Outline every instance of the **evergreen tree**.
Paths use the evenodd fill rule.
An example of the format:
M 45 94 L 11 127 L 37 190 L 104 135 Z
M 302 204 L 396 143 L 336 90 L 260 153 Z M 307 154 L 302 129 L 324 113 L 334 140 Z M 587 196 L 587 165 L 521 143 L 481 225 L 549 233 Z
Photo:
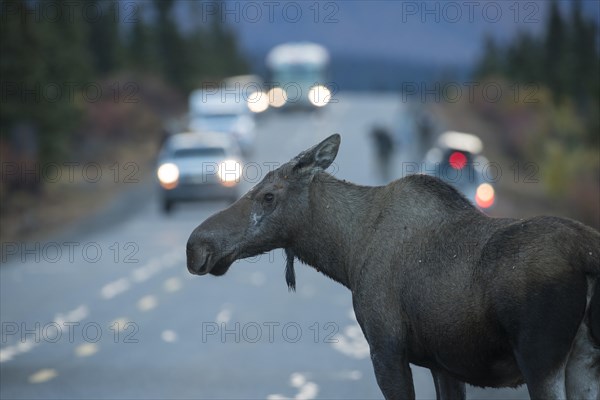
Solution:
M 490 76 L 499 73 L 502 69 L 503 64 L 502 61 L 502 49 L 498 45 L 492 35 L 488 33 L 484 38 L 484 45 L 483 56 L 477 67 L 476 74 L 478 76 Z
M 100 10 L 97 18 L 91 19 L 88 22 L 90 29 L 89 41 L 91 52 L 93 56 L 93 64 L 96 71 L 102 76 L 113 72 L 122 66 L 122 56 L 123 52 L 121 47 L 120 32 L 120 24 L 118 16 L 118 9 L 119 5 L 114 1 L 107 2 L 99 0 L 89 0 L 89 2 L 95 9 Z
M 60 23 L 46 19 L 35 20 L 33 11 L 26 0 L 16 2 L 17 12 L 3 18 L 0 34 L 1 52 L 0 73 L 4 85 L 16 85 L 17 93 L 5 100 L 0 108 L 1 131 L 3 135 L 8 135 L 15 126 L 21 123 L 30 124 L 39 135 L 41 155 L 44 160 L 55 159 L 65 152 L 70 139 L 70 135 L 78 125 L 81 113 L 82 99 L 80 95 L 82 87 L 91 81 L 92 72 L 89 66 L 90 55 L 86 47 L 87 29 L 79 14 L 74 12 L 74 20 L 67 23 Z M 61 1 L 56 3 L 59 7 L 63 7 L 60 12 L 62 16 L 70 15 L 68 5 Z M 96 95 L 92 89 L 89 96 Z
M 28 100 L 23 97 L 23 89 L 35 88 L 44 75 L 44 65 L 40 61 L 41 37 L 40 32 L 32 18 L 25 18 L 32 10 L 25 0 L 21 0 L 14 3 L 16 11 L 10 15 L 5 15 L 6 9 L 2 7 L 0 16 L 3 21 L 0 25 L 0 76 L 3 88 L 6 94 L 2 100 L 2 107 L 0 107 L 0 131 L 3 136 L 7 136 L 10 130 L 18 120 L 28 118 L 37 102 L 33 99 L 31 107 L 25 107 L 23 103 Z
M 125 66 L 117 2 L 106 3 L 99 0 L 88 0 L 102 11 L 96 20 L 83 20 L 94 16 L 90 13 L 72 12 L 73 4 L 67 0 L 58 0 L 55 4 L 63 9 L 58 13 L 70 21 L 54 21 L 47 18 L 35 19 L 34 3 L 27 0 L 14 0 L 10 15 L 0 15 L 0 75 L 5 95 L 0 110 L 0 134 L 5 137 L 15 131 L 13 127 L 28 124 L 38 133 L 43 160 L 58 160 L 68 149 L 74 133 L 78 128 L 88 103 L 100 100 L 95 81 Z M 187 35 L 180 33 L 173 14 L 175 0 L 156 1 L 142 5 L 154 7 L 156 18 L 150 22 L 141 14 L 131 27 L 127 44 L 128 65 L 139 70 L 157 74 L 182 91 L 194 90 L 208 77 L 223 77 L 244 71 L 244 62 L 238 51 L 234 35 L 219 22 L 208 28 L 198 25 Z M 0 6 L 0 13 L 6 13 L 8 8 Z
M 210 71 L 212 76 L 222 78 L 227 76 L 240 74 L 246 72 L 248 68 L 243 58 L 239 52 L 235 36 L 231 29 L 226 26 L 222 13 L 223 8 L 220 4 L 223 0 L 219 0 L 217 5 L 218 13 L 214 15 L 210 22 L 210 30 L 209 35 L 212 46 L 212 52 L 214 59 L 210 66 Z
M 131 67 L 139 71 L 152 72 L 156 73 L 160 69 L 157 65 L 156 48 L 152 45 L 155 41 L 153 33 L 152 26 L 145 21 L 144 4 L 140 4 L 140 16 L 134 21 L 129 33 L 128 50 L 128 62 Z
M 205 30 L 200 27 L 196 27 L 190 34 L 186 41 L 186 57 L 185 59 L 187 71 L 185 84 L 187 91 L 190 91 L 199 88 L 202 84 L 203 79 L 207 76 L 210 56 L 210 48 L 208 47 L 205 39 L 207 35 Z
M 598 72 L 600 69 L 598 52 L 596 48 L 596 28 L 593 21 L 586 21 L 583 16 L 582 9 L 582 5 L 580 0 L 574 0 L 572 8 L 571 19 L 572 34 L 569 47 L 572 49 L 573 61 L 569 75 L 570 79 L 569 86 L 573 95 L 580 101 L 586 96 L 599 97 L 598 88 Z
M 545 38 L 543 62 L 545 74 L 544 80 L 553 92 L 556 100 L 560 100 L 565 93 L 566 89 L 564 73 L 569 71 L 565 66 L 569 61 L 565 51 L 567 50 L 566 27 L 562 17 L 556 0 L 552 0 L 550 7 L 550 13 L 548 25 Z
M 540 67 L 540 61 L 539 46 L 536 39 L 529 33 L 521 30 L 512 44 L 508 46 L 506 53 L 506 62 L 505 71 L 510 78 L 519 82 L 534 82 L 539 83 L 542 76 L 542 70 Z
M 476 75 L 482 77 L 494 74 L 500 74 L 519 82 L 536 82 L 551 89 L 555 100 L 559 102 L 566 96 L 572 97 L 580 107 L 588 107 L 589 100 L 593 99 L 596 104 L 600 101 L 600 80 L 598 72 L 600 68 L 600 55 L 597 48 L 597 23 L 593 20 L 587 20 L 583 14 L 581 0 L 573 0 L 570 17 L 567 24 L 559 9 L 557 2 L 553 0 L 550 6 L 549 16 L 543 37 L 539 39 L 527 32 L 520 32 L 512 42 L 505 46 L 500 46 L 488 35 L 484 40 L 484 53 L 476 68 Z
M 185 83 L 187 79 L 186 63 L 182 61 L 186 51 L 185 41 L 178 29 L 173 17 L 173 12 L 174 0 L 155 0 L 154 5 L 157 11 L 157 24 L 156 29 L 159 61 L 161 65 L 161 72 L 166 79 L 180 89 L 185 90 Z
M 487 36 L 484 42 L 484 54 L 476 69 L 477 77 L 485 77 L 495 73 L 518 82 L 536 82 L 549 88 L 556 103 L 563 103 L 563 99 L 569 101 L 561 106 L 567 107 L 570 101 L 575 104 L 578 117 L 585 128 L 585 142 L 597 147 L 600 134 L 600 77 L 598 73 L 600 69 L 600 54 L 597 47 L 598 33 L 598 25 L 594 19 L 585 19 L 581 0 L 574 0 L 567 20 L 561 13 L 556 0 L 552 0 L 545 30 L 540 40 L 529 33 L 522 32 L 507 46 L 497 47 L 492 39 Z

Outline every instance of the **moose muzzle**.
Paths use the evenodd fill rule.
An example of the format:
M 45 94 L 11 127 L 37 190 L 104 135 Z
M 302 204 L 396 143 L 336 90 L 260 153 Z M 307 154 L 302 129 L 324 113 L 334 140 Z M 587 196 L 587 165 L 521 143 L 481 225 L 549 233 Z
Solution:
M 197 243 L 192 234 L 189 239 L 186 247 L 187 265 L 188 270 L 191 274 L 200 275 L 204 275 L 210 272 L 211 262 L 211 254 L 207 246 Z

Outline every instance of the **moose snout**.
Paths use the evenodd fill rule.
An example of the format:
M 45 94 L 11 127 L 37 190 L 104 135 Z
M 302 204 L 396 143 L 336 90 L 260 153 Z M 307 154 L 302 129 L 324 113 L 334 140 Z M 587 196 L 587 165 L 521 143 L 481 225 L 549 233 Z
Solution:
M 192 235 L 189 239 L 186 246 L 187 266 L 189 273 L 197 275 L 204 275 L 210 272 L 209 261 L 211 255 L 208 246 L 199 241 Z
M 231 212 L 232 208 L 245 203 L 241 200 L 229 208 L 211 216 L 194 229 L 188 240 L 186 250 L 188 271 L 192 274 L 199 275 L 211 274 L 217 276 L 223 275 L 234 261 L 239 249 L 240 235 L 235 234 L 236 231 L 243 231 L 244 225 L 239 228 L 240 221 L 244 220 L 244 214 L 240 215 L 240 212 Z

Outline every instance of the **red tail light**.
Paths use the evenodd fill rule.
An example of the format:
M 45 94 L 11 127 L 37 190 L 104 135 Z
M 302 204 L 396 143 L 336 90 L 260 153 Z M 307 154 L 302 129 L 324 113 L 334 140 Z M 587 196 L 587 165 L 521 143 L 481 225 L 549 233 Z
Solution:
M 451 153 L 449 157 L 449 163 L 452 168 L 459 170 L 465 167 L 465 166 L 467 162 L 467 157 L 461 152 L 456 151 L 456 152 Z

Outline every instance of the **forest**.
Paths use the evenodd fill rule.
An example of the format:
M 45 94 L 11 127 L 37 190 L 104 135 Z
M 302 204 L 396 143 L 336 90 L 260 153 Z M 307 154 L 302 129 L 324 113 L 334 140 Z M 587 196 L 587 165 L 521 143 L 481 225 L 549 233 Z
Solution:
M 4 153 L 10 148 L 13 154 L 22 152 L 24 157 L 36 159 L 43 163 L 69 160 L 88 143 L 95 143 L 94 136 L 103 135 L 118 141 L 128 140 L 144 131 L 144 136 L 159 134 L 160 121 L 152 120 L 155 125 L 149 130 L 144 120 L 158 115 L 161 121 L 184 105 L 185 95 L 206 80 L 215 80 L 246 71 L 247 65 L 237 47 L 235 35 L 222 21 L 218 13 L 207 18 L 190 18 L 194 25 L 182 29 L 176 17 L 177 2 L 173 0 L 126 2 L 96 0 L 44 2 L 16 1 L 0 1 L 0 66 L 2 107 L 0 111 L 0 136 Z

